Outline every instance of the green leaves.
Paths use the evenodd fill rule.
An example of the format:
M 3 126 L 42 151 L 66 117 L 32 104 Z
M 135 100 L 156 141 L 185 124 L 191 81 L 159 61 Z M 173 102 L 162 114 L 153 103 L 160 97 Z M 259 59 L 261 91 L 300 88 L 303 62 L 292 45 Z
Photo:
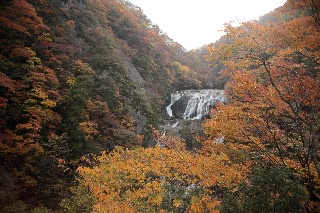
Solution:
M 241 183 L 236 191 L 227 193 L 222 202 L 222 211 L 227 213 L 258 212 L 264 213 L 275 212 L 281 213 L 290 212 L 304 212 L 304 206 L 307 201 L 307 193 L 303 186 L 299 182 L 298 178 L 288 169 L 284 167 L 265 165 L 258 165 L 253 167 L 252 171 L 247 182 Z

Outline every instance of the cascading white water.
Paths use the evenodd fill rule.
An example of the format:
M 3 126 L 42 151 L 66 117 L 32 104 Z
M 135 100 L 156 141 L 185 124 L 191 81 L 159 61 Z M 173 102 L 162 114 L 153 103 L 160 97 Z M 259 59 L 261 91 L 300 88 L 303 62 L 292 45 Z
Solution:
M 208 89 L 206 90 L 187 90 L 176 92 L 171 94 L 171 100 L 170 104 L 166 107 L 167 112 L 170 117 L 174 117 L 172 109 L 172 106 L 180 99 L 185 96 L 189 98 L 183 114 L 181 119 L 195 120 L 199 119 L 203 119 L 206 115 L 208 115 L 210 107 L 213 107 L 216 103 L 221 102 L 225 102 L 226 98 L 224 94 L 224 90 L 212 90 Z

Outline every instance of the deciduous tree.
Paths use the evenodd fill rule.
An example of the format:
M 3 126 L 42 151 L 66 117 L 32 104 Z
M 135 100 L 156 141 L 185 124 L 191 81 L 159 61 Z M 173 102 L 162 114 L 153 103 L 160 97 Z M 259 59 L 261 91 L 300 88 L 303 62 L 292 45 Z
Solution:
M 176 211 L 201 212 L 205 211 L 218 212 L 217 207 L 219 204 L 215 189 L 221 187 L 229 187 L 240 182 L 243 178 L 241 170 L 237 170 L 235 165 L 231 165 L 227 156 L 222 153 L 212 153 L 204 155 L 191 153 L 186 151 L 163 148 L 158 147 L 145 149 L 141 148 L 130 150 L 118 147 L 109 154 L 105 153 L 96 159 L 100 164 L 92 168 L 80 167 L 78 170 L 82 178 L 80 183 L 89 188 L 92 195 L 95 199 L 93 207 L 94 211 L 107 212 L 151 212 L 164 210 L 169 211 Z
M 247 146 L 253 152 L 257 154 L 255 159 L 266 159 L 275 164 L 281 164 L 294 169 L 306 183 L 311 199 L 317 199 L 318 193 L 314 186 L 318 186 L 318 180 L 320 173 L 319 157 L 320 121 L 319 109 L 320 105 L 320 85 L 318 68 L 320 59 L 319 50 L 319 43 L 320 33 L 312 13 L 297 13 L 288 20 L 264 25 L 256 22 L 247 22 L 238 27 L 234 27 L 230 24 L 226 26 L 225 30 L 232 43 L 210 48 L 212 62 L 218 60 L 226 66 L 225 73 L 233 78 L 227 86 L 229 104 L 218 106 L 211 119 L 206 122 L 205 127 L 207 134 L 212 138 L 223 135 L 227 141 L 237 142 Z

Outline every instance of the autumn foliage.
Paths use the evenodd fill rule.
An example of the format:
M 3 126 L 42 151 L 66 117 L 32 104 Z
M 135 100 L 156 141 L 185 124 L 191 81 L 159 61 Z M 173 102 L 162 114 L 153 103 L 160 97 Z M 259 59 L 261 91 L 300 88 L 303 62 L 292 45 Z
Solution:
M 2 163 L 0 167 L 1 174 L 0 183 L 7 186 L 0 189 L 0 211 L 9 212 L 14 208 L 18 212 L 27 212 L 38 206 L 42 206 L 39 211 L 48 208 L 55 210 L 60 209 L 59 203 L 64 198 L 70 196 L 68 188 L 74 184 L 74 174 L 78 165 L 82 165 L 81 156 L 91 153 L 99 154 L 103 149 L 110 151 L 117 146 L 132 147 L 146 145 L 148 138 L 152 137 L 151 126 L 158 126 L 161 113 L 161 106 L 169 92 L 185 86 L 179 82 L 188 82 L 188 87 L 199 86 L 200 75 L 184 64 L 190 56 L 182 46 L 171 39 L 146 17 L 141 9 L 127 1 L 108 0 L 94 1 L 79 0 L 74 1 L 6 0 L 0 4 L 0 159 Z M 184 75 L 183 81 L 178 75 L 180 71 L 173 66 L 176 61 L 194 76 Z
M 238 27 L 234 27 L 230 24 L 226 26 L 225 30 L 231 43 L 210 47 L 210 59 L 214 64 L 218 61 L 226 66 L 225 72 L 231 79 L 227 86 L 229 101 L 228 105 L 220 105 L 213 112 L 212 119 L 207 120 L 204 126 L 206 132 L 211 139 L 221 135 L 229 142 L 243 145 L 255 155 L 255 159 L 290 168 L 300 177 L 309 193 L 310 199 L 309 207 L 314 210 L 313 201 L 319 202 L 319 177 L 320 173 L 319 160 L 319 130 L 320 85 L 318 68 L 320 59 L 319 50 L 319 44 L 320 32 L 318 26 L 319 4 L 315 1 L 303 1 L 299 4 L 294 1 L 288 1 L 284 7 L 274 15 L 291 16 L 288 20 L 264 24 L 252 21 L 243 23 Z M 292 14 L 292 8 L 309 11 L 304 14 Z
M 217 193 L 215 189 L 231 186 L 238 183 L 243 177 L 240 170 L 236 170 L 236 166 L 230 164 L 227 156 L 222 153 L 212 153 L 209 155 L 195 154 L 185 151 L 157 147 L 153 148 L 128 150 L 118 147 L 109 154 L 104 153 L 96 159 L 100 164 L 93 168 L 80 167 L 78 170 L 81 176 L 80 183 L 89 188 L 92 195 L 95 199 L 93 210 L 100 212 L 154 212 L 178 210 L 192 212 L 204 212 L 202 211 L 217 212 L 218 198 L 213 194 Z
M 320 3 L 314 0 L 291 0 L 268 16 L 272 21 L 261 20 L 242 23 L 238 26 L 226 25 L 224 39 L 210 46 L 207 58 L 216 69 L 211 72 L 202 57 L 204 49 L 188 52 L 147 18 L 140 8 L 125 0 L 101 0 L 97 1 L 81 0 L 55 1 L 33 0 L 4 0 L 0 6 L 0 205 L 0 212 L 49 212 L 53 211 L 82 212 L 242 212 L 319 212 L 320 194 L 320 155 L 319 144 L 320 124 L 319 120 L 320 94 L 319 70 L 320 66 Z M 161 120 L 161 109 L 169 93 L 176 90 L 201 88 L 205 85 L 217 85 L 222 88 L 227 79 L 226 89 L 229 102 L 215 106 L 203 127 L 206 136 L 196 138 L 200 144 L 198 149 L 188 150 L 185 141 L 177 137 L 165 135 L 156 130 Z M 218 69 L 223 69 L 222 82 L 216 77 Z M 156 143 L 155 147 L 147 147 L 150 141 Z M 207 79 L 209 72 L 215 74 Z

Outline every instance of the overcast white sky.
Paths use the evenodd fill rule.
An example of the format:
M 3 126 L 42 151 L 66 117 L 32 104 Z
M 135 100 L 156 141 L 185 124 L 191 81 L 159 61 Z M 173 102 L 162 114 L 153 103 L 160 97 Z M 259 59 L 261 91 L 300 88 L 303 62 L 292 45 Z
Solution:
M 241 20 L 239 21 L 255 19 L 284 4 L 285 0 L 128 0 L 131 2 L 140 7 L 151 21 L 155 24 L 159 25 L 160 29 L 165 32 L 175 41 L 184 46 L 187 50 L 194 49 L 213 42 L 220 38 L 223 32 L 217 32 L 223 29 L 223 24 L 227 22 Z

